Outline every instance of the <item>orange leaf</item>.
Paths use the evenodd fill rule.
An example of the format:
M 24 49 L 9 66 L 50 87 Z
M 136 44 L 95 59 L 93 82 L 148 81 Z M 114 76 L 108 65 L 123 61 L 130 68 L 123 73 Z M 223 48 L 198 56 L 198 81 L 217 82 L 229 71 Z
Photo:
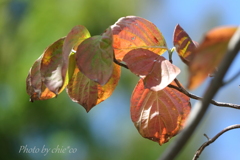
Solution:
M 110 79 L 106 84 L 102 86 L 88 78 L 82 73 L 79 71 L 78 67 L 76 67 L 73 75 L 67 87 L 67 92 L 69 96 L 73 101 L 78 103 L 83 106 L 86 110 L 88 112 L 96 105 L 110 97 L 117 85 L 120 77 L 121 67 L 115 64 L 114 65 L 114 69 Z
M 135 49 L 142 48 L 147 49 L 155 53 L 160 55 L 164 53 L 167 49 L 167 46 L 164 38 L 161 33 L 155 25 L 149 21 L 143 18 L 134 16 L 126 16 L 128 17 L 123 17 L 118 20 L 115 24 L 111 26 L 112 30 L 113 38 L 113 45 L 115 56 L 117 60 L 122 61 L 122 60 L 126 53 L 127 53 L 133 49 Z
M 204 38 L 201 44 L 197 48 L 194 52 L 195 55 L 189 66 L 189 73 L 190 71 L 189 78 L 188 87 L 189 89 L 193 89 L 200 85 L 207 77 L 210 73 L 211 74 L 223 59 L 223 57 L 226 52 L 228 43 L 235 32 L 237 28 L 238 27 L 220 27 L 212 30 L 207 33 Z
M 195 50 L 196 46 L 194 42 L 193 42 L 189 36 L 183 29 L 180 25 L 177 25 L 174 31 L 173 39 L 173 43 L 180 58 L 181 58 L 184 63 L 189 64 L 193 58 L 194 56 L 193 51 Z
M 180 72 L 180 69 L 171 63 L 163 57 L 156 54 L 146 49 L 134 49 L 129 52 L 124 56 L 123 61 L 126 62 L 127 66 L 129 67 L 130 71 L 138 75 L 142 78 L 144 78 L 144 83 L 145 87 L 155 91 L 158 91 L 164 88 L 173 81 Z
M 62 67 L 62 51 L 63 43 L 65 38 L 61 38 L 52 44 L 44 51 L 41 63 L 40 72 L 41 72 L 41 76 L 43 80 L 43 82 L 46 86 L 50 90 L 56 94 L 58 94 L 60 90 L 58 90 L 62 87 L 63 83 L 62 75 L 61 71 Z
M 26 87 L 28 95 L 30 95 L 30 101 L 40 100 L 44 100 L 52 98 L 56 96 L 56 94 L 52 92 L 47 88 L 46 87 L 42 81 L 41 78 L 40 70 L 40 66 L 43 55 L 41 55 L 35 62 L 31 68 L 27 77 L 26 82 Z
M 68 82 L 70 77 L 67 71 L 72 68 L 68 68 L 70 64 L 69 63 L 69 56 L 72 51 L 72 49 L 80 44 L 85 38 L 90 36 L 87 30 L 84 26 L 78 26 L 73 27 L 73 28 L 68 34 L 65 38 L 61 38 L 49 46 L 44 52 L 42 60 L 40 69 L 41 73 L 41 77 L 43 81 L 47 88 L 56 94 L 59 94 L 66 86 Z
M 189 101 L 190 101 L 189 97 L 178 91 L 174 89 L 167 87 L 162 90 L 156 92 L 148 89 L 144 88 L 143 80 L 141 78 L 134 90 L 131 99 L 131 118 L 139 132 L 143 137 L 159 143 L 161 145 L 169 141 L 169 139 L 176 135 L 183 126 L 186 119 L 190 111 L 191 106 Z M 172 84 L 175 85 L 174 81 Z
M 113 70 L 113 54 L 112 41 L 111 30 L 109 29 L 101 36 L 99 35 L 91 37 L 82 42 L 79 46 L 77 50 L 76 56 L 77 64 L 82 73 L 92 80 L 102 85 L 106 84 L 110 78 L 112 74 Z

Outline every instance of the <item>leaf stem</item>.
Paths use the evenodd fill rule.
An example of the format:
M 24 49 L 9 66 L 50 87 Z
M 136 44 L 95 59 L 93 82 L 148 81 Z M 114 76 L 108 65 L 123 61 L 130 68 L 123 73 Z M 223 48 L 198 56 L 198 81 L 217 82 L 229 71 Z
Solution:
M 115 58 L 115 54 L 113 52 L 113 59 L 114 63 L 116 63 L 118 65 L 127 69 L 129 69 L 128 66 L 120 62 Z
M 175 50 L 175 47 L 173 47 L 170 51 L 168 48 L 169 60 L 172 64 L 173 63 L 172 59 L 172 55 Z

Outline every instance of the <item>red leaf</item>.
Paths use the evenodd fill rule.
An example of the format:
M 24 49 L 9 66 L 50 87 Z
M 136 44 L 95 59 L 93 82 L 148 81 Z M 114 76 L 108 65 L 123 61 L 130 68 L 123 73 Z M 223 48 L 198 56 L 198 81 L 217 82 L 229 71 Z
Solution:
M 148 50 L 144 49 L 135 49 L 133 50 L 132 50 L 124 56 L 123 60 L 127 65 L 131 71 L 132 72 L 138 75 L 143 78 L 144 78 L 144 81 L 145 87 L 155 91 L 158 91 L 164 88 L 173 81 L 180 72 L 180 69 L 171 63 L 163 57 L 156 54 Z
M 193 89 L 200 85 L 208 76 L 210 74 L 214 72 L 216 68 L 223 59 L 223 57 L 226 52 L 228 43 L 235 32 L 237 28 L 238 27 L 220 27 L 209 31 L 205 36 L 203 40 L 194 52 L 195 55 L 189 66 L 189 70 L 190 74 L 188 86 L 189 89 Z
M 161 33 L 155 25 L 149 21 L 143 18 L 134 16 L 126 16 L 128 17 L 123 17 L 118 20 L 115 24 L 111 26 L 113 35 L 113 45 L 115 56 L 117 60 L 122 61 L 122 60 L 126 53 L 127 53 L 133 49 L 135 49 L 142 48 L 147 49 L 155 53 L 160 55 L 164 53 L 167 49 L 167 46 L 164 38 Z
M 180 25 L 177 25 L 174 31 L 173 39 L 173 43 L 179 56 L 182 60 L 184 63 L 188 64 L 190 63 L 194 56 L 193 51 L 195 50 L 196 46 L 194 42 L 193 42 L 189 36 L 183 29 Z
M 44 100 L 52 98 L 56 96 L 55 93 L 51 92 L 44 84 L 41 79 L 40 69 L 40 65 L 43 55 L 41 55 L 35 62 L 31 68 L 27 77 L 26 82 L 26 86 L 27 92 L 30 97 L 30 101 L 40 100 Z
M 86 110 L 88 112 L 96 105 L 110 97 L 117 85 L 120 77 L 120 66 L 114 64 L 114 70 L 109 81 L 103 86 L 102 86 L 86 77 L 85 75 L 81 73 L 77 67 L 76 66 L 75 71 L 67 87 L 67 92 L 70 97 L 73 101 L 78 103 L 83 106 Z
M 131 118 L 134 124 L 142 136 L 151 140 L 157 142 L 161 145 L 169 141 L 169 139 L 176 135 L 183 126 L 188 115 L 190 111 L 191 106 L 189 101 L 190 101 L 189 97 L 178 91 L 174 89 L 167 87 L 157 92 L 144 88 L 143 80 L 141 78 L 134 90 L 131 99 Z M 174 83 L 171 84 L 175 85 Z
M 113 70 L 113 56 L 112 41 L 112 37 L 109 28 L 106 33 L 101 36 L 94 36 L 87 39 L 80 44 L 77 50 L 76 57 L 77 61 L 77 65 L 83 74 L 85 75 L 92 80 L 102 85 L 106 84 L 110 78 L 112 74 Z

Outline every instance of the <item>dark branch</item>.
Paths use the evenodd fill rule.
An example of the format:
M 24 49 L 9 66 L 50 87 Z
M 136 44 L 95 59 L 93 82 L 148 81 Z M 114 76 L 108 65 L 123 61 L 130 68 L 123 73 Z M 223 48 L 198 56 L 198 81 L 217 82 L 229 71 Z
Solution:
M 216 74 L 216 75 L 211 82 L 205 93 L 202 101 L 198 101 L 201 103 L 197 103 L 197 107 L 196 105 L 191 112 L 186 124 L 185 128 L 182 130 L 176 138 L 174 142 L 170 144 L 170 145 L 167 149 L 161 156 L 160 160 L 173 160 L 178 154 L 187 142 L 195 130 L 201 120 L 202 120 L 209 105 L 214 96 L 222 85 L 223 83 L 223 79 L 232 62 L 237 54 L 240 48 L 240 26 L 229 42 L 227 52 L 223 59 L 225 61 L 222 61 L 219 67 L 219 71 Z
M 212 143 L 223 134 L 228 131 L 231 130 L 235 129 L 240 128 L 240 124 L 235 124 L 237 125 L 233 125 L 226 128 L 220 132 L 211 139 L 210 140 L 207 136 L 208 140 L 208 141 L 203 144 L 197 151 L 194 156 L 192 160 L 194 160 L 198 159 L 200 155 L 205 148 L 206 147 Z
M 203 98 L 193 94 L 189 92 L 185 89 L 182 87 L 177 79 L 173 80 L 176 82 L 178 86 L 173 85 L 169 84 L 168 87 L 175 89 L 189 97 L 196 100 L 202 100 Z M 221 107 L 227 107 L 236 109 L 240 109 L 240 105 L 228 103 L 219 102 L 212 99 L 210 102 L 211 104 Z

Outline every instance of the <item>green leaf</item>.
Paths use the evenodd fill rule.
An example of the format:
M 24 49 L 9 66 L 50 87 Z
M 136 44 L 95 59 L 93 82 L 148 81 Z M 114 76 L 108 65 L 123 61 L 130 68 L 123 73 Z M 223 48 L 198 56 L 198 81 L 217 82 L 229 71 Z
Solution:
M 76 56 L 77 64 L 82 73 L 92 80 L 102 85 L 106 84 L 110 78 L 112 74 L 113 70 L 113 54 L 112 41 L 111 30 L 109 29 L 101 36 L 99 35 L 91 37 L 82 42 L 79 46 L 77 50 Z

